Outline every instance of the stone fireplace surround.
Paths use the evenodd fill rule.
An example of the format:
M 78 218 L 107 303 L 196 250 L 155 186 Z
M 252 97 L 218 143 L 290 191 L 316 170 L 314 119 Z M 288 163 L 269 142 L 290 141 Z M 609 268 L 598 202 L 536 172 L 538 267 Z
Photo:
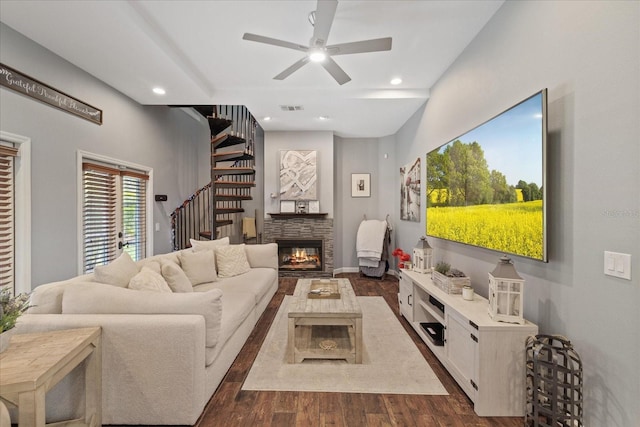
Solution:
M 329 218 L 307 218 L 299 217 L 279 218 L 265 218 L 263 226 L 263 243 L 274 243 L 279 239 L 318 239 L 323 240 L 324 254 L 323 252 L 324 269 L 322 272 L 318 271 L 279 271 L 280 277 L 332 277 L 334 268 L 334 255 L 333 219 Z

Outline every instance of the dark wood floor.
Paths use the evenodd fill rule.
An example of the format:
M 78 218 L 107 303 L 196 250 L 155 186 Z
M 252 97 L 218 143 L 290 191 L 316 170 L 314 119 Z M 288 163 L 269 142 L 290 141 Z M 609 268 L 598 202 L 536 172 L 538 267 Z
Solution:
M 449 396 L 396 395 L 386 394 L 249 391 L 242 391 L 241 387 L 257 354 L 284 296 L 293 294 L 296 278 L 281 278 L 279 290 L 270 303 L 255 329 L 216 392 L 211 399 L 196 426 L 200 427 L 241 426 L 425 426 L 449 427 L 490 426 L 508 427 L 523 425 L 523 418 L 482 418 L 475 415 L 471 402 L 407 322 L 400 317 L 397 298 L 398 280 L 389 275 L 384 281 L 361 277 L 357 274 L 344 274 L 338 276 L 349 278 L 358 296 L 383 296 L 447 390 Z

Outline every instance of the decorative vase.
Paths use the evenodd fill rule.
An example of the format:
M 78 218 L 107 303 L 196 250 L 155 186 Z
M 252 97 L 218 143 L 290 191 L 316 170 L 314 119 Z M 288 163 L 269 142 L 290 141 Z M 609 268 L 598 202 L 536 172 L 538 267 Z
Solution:
M 15 327 L 13 328 L 8 330 L 1 333 L 0 334 L 0 353 L 4 352 L 9 346 L 11 337 L 15 334 L 16 329 Z

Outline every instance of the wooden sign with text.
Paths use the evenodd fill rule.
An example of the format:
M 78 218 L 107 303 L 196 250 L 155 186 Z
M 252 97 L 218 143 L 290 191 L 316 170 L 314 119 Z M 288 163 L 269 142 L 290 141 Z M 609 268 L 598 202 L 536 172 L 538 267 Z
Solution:
M 0 64 L 0 85 L 37 100 L 100 125 L 102 124 L 102 110 L 98 109 L 75 98 L 53 88 L 37 80 L 23 74 L 3 64 Z

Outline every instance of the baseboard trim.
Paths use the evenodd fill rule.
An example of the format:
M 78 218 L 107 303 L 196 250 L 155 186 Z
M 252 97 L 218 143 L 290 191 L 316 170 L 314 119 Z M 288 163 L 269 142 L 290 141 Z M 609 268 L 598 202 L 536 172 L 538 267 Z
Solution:
M 334 269 L 333 273 L 334 275 L 342 273 L 359 273 L 360 271 L 359 267 L 344 267 L 342 268 L 338 268 Z M 389 269 L 386 273 L 387 275 L 391 275 L 396 277 L 398 276 L 398 272 L 392 269 Z

